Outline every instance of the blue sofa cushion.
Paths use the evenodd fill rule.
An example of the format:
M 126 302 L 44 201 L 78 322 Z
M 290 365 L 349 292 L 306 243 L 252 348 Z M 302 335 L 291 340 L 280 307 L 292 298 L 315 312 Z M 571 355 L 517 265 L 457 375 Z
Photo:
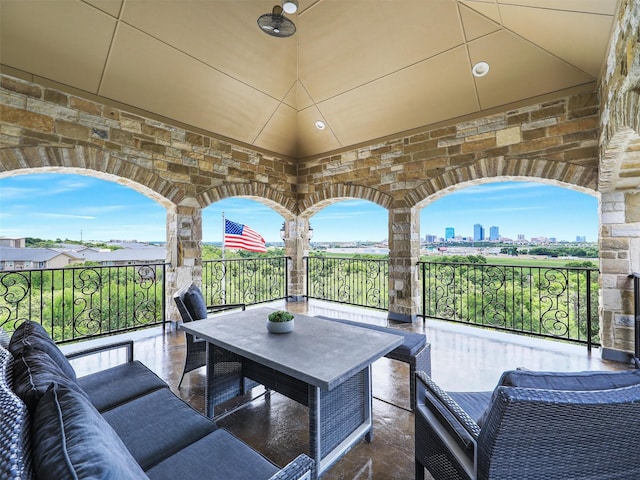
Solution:
M 31 459 L 31 425 L 26 406 L 15 394 L 10 387 L 11 371 L 13 359 L 9 351 L 0 346 L 0 437 L 2 441 L 2 448 L 0 448 L 0 479 L 12 479 L 31 480 L 34 476 Z
M 46 480 L 93 479 L 143 479 L 148 478 L 112 429 L 90 403 L 86 397 L 74 390 L 54 384 L 43 396 L 35 409 L 33 421 L 34 462 L 38 477 Z
M 534 371 L 526 369 L 504 371 L 493 393 L 488 407 L 478 420 L 478 424 L 482 426 L 488 417 L 491 405 L 494 401 L 501 387 L 515 387 L 556 391 L 591 391 L 616 389 L 640 384 L 640 370 L 620 371 L 598 371 L 564 372 Z
M 33 349 L 37 349 L 47 353 L 58 366 L 66 376 L 73 380 L 76 380 L 76 373 L 66 357 L 50 337 L 44 328 L 39 323 L 31 321 L 25 321 L 16 329 L 12 336 L 10 341 L 9 350 L 15 358 L 19 357 L 26 350 Z
M 22 400 L 26 405 L 30 412 L 34 411 L 36 405 L 52 383 L 56 383 L 77 391 L 85 395 L 80 388 L 75 380 L 69 378 L 51 358 L 48 354 L 41 350 L 28 348 L 23 350 L 21 355 L 14 357 L 13 368 L 13 390 Z
M 164 388 L 152 392 L 103 413 L 104 417 L 120 437 L 133 456 L 145 471 L 170 456 L 210 433 L 216 429 L 215 423 L 210 419 L 198 413 L 168 389 Z
M 161 388 L 168 388 L 167 384 L 148 368 L 138 361 L 129 362 L 79 378 L 77 383 L 87 395 L 93 404 L 101 413 L 142 395 Z
M 497 386 L 506 386 L 567 391 L 587 391 L 615 389 L 640 384 L 640 370 L 616 371 L 553 372 L 523 370 L 506 371 L 502 375 Z
M 207 318 L 207 314 L 208 314 L 205 301 L 201 291 L 194 283 L 185 292 L 183 300 L 186 307 L 193 320 L 203 319 Z
M 223 429 L 218 429 L 166 459 L 146 472 L 151 480 L 172 480 L 176 479 L 187 480 L 247 480 L 266 480 L 279 471 L 271 462 Z
M 420 333 L 408 332 L 398 329 L 375 325 L 365 323 L 322 316 L 315 317 L 320 318 L 358 327 L 365 328 L 382 332 L 395 334 L 403 337 L 403 344 L 395 348 L 393 351 L 406 356 L 413 356 L 426 345 L 426 336 Z
M 447 392 L 468 415 L 478 423 L 491 403 L 492 399 L 492 391 L 486 391 L 484 392 Z

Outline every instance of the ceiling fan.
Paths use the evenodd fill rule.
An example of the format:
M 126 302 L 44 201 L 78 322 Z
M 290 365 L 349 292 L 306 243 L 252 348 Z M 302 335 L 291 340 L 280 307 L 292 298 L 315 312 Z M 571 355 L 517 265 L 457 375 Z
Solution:
M 297 0 L 285 0 L 282 6 L 278 5 L 274 6 L 271 13 L 263 14 L 258 18 L 257 23 L 260 29 L 264 32 L 274 37 L 285 38 L 293 35 L 296 31 L 296 26 L 292 21 L 284 16 L 283 10 L 288 13 L 294 13 L 297 9 L 298 4 Z

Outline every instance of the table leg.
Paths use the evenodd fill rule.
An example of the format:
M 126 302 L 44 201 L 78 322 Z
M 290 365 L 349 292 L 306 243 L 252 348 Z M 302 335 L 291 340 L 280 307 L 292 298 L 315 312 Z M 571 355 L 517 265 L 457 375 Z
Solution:
M 369 439 L 372 427 L 371 410 L 372 403 L 371 384 L 371 372 L 369 365 L 364 369 L 331 390 L 324 390 L 317 387 L 309 386 L 310 456 L 316 461 L 318 477 L 347 452 L 354 444 L 364 437 Z

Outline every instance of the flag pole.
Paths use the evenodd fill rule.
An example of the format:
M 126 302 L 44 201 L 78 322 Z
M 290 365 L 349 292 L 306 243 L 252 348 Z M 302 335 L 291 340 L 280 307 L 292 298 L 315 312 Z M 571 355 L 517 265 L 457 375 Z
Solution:
M 225 258 L 225 231 L 226 233 L 225 224 L 225 219 L 224 212 L 222 212 L 222 260 L 226 259 Z

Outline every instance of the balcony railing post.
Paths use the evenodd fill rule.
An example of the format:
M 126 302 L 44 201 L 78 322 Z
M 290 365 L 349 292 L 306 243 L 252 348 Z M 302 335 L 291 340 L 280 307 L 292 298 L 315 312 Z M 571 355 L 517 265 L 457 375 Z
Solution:
M 593 333 L 592 328 L 592 319 L 591 296 L 591 271 L 586 269 L 586 304 L 587 326 L 587 349 L 589 354 L 591 354 L 593 341 L 592 340 Z M 578 303 L 579 305 L 579 298 Z
M 633 279 L 634 305 L 634 357 L 632 359 L 636 369 L 640 368 L 640 273 L 633 273 L 628 276 Z

